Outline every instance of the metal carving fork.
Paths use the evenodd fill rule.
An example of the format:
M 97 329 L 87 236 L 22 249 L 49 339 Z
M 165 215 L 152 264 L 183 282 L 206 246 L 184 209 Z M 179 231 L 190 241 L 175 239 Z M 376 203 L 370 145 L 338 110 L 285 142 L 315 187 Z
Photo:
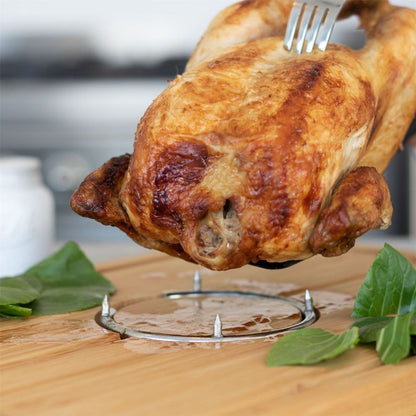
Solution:
M 307 42 L 305 50 L 308 54 L 314 50 L 315 43 L 320 51 L 325 51 L 336 20 L 345 0 L 305 0 L 301 1 L 294 1 L 287 27 L 284 41 L 284 45 L 287 50 L 291 51 L 294 41 L 296 35 L 297 38 L 295 50 L 298 54 L 303 52 L 305 41 Z

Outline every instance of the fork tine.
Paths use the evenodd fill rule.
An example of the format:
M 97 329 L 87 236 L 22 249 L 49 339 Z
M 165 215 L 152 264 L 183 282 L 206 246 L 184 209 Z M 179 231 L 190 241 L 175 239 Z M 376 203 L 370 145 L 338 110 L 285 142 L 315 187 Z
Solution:
M 330 9 L 325 19 L 322 27 L 318 34 L 317 43 L 318 47 L 321 51 L 325 51 L 329 41 L 335 22 L 340 11 L 340 7 L 335 9 Z
M 304 10 L 299 28 L 297 39 L 296 49 L 297 53 L 301 54 L 302 52 L 304 43 L 309 25 L 315 6 L 310 6 L 312 5 L 307 4 Z
M 326 9 L 317 7 L 315 13 L 312 23 L 311 27 L 308 32 L 306 38 L 307 45 L 305 51 L 310 54 L 313 50 L 323 17 L 327 11 Z
M 304 4 L 303 2 L 295 1 L 292 8 L 287 27 L 285 35 L 284 44 L 285 48 L 290 51 L 292 48 L 293 42 L 295 35 L 300 15 L 301 15 Z

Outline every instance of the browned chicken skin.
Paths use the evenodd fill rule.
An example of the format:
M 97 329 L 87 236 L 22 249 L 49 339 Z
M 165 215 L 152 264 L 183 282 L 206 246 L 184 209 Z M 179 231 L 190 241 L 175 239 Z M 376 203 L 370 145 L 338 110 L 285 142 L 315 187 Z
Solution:
M 341 45 L 330 45 L 326 51 L 299 55 L 283 50 L 283 38 L 292 0 L 247 0 L 228 7 L 214 19 L 189 61 L 185 73 L 177 77 L 149 108 L 139 123 L 132 156 L 126 155 L 114 158 L 87 177 L 72 197 L 71 206 L 77 213 L 120 228 L 139 244 L 218 270 L 234 268 L 259 261 L 276 262 L 305 259 L 317 253 L 329 256 L 342 254 L 352 247 L 356 238 L 371 229 L 389 227 L 392 210 L 388 188 L 381 174 L 400 145 L 416 109 L 416 11 L 391 6 L 388 1 L 358 0 L 346 2 L 342 16 L 358 13 L 369 38 L 365 47 L 357 52 Z

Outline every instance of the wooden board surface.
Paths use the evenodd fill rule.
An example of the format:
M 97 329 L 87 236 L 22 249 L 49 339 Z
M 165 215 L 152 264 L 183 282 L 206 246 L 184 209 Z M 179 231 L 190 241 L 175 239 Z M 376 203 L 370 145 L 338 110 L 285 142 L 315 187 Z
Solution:
M 331 361 L 308 367 L 266 367 L 265 359 L 273 341 L 262 340 L 214 345 L 187 345 L 120 338 L 98 326 L 93 319 L 99 308 L 64 315 L 0 321 L 1 353 L 1 415 L 61 416 L 72 415 L 234 415 L 397 415 L 416 416 L 416 357 L 407 359 L 398 365 L 382 365 L 373 348 L 360 346 Z M 317 257 L 282 271 L 266 271 L 252 267 L 218 273 L 201 270 L 204 289 L 236 289 L 296 296 L 309 288 L 320 310 L 321 318 L 313 326 L 340 333 L 350 326 L 353 300 L 378 250 L 359 246 L 344 256 L 328 259 Z M 157 254 L 100 265 L 99 269 L 116 285 L 118 291 L 111 299 L 112 306 L 137 298 L 156 296 L 167 291 L 188 290 L 192 289 L 192 277 L 196 266 L 164 255 Z M 416 253 L 405 256 L 416 265 Z

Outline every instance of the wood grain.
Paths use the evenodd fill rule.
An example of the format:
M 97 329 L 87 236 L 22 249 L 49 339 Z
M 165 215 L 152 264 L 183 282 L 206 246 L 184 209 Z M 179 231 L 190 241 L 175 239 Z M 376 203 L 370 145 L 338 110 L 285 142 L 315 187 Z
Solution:
M 1 415 L 63 416 L 87 413 L 91 415 L 259 415 L 383 415 L 416 416 L 416 357 L 407 359 L 398 365 L 382 365 L 373 348 L 360 346 L 331 361 L 308 367 L 265 367 L 265 358 L 272 343 L 264 340 L 223 344 L 218 348 L 211 346 L 179 345 L 129 339 L 120 340 L 118 336 L 99 327 L 93 319 L 99 308 L 63 315 L 0 321 L 1 357 Z M 366 247 L 358 247 L 342 257 L 327 259 L 317 257 L 282 271 L 265 271 L 251 267 L 218 273 L 201 270 L 204 289 L 223 288 L 244 281 L 254 287 L 290 283 L 288 294 L 295 295 L 307 288 L 317 295 L 322 291 L 350 296 L 351 302 L 338 305 L 321 305 L 321 318 L 314 326 L 340 333 L 352 324 L 350 304 L 378 250 Z M 172 290 L 189 290 L 192 286 L 192 275 L 196 266 L 164 255 L 152 255 L 99 265 L 99 269 L 115 284 L 118 290 L 111 300 L 112 305 L 136 298 L 155 295 Z M 404 253 L 412 263 L 416 265 L 416 253 Z

